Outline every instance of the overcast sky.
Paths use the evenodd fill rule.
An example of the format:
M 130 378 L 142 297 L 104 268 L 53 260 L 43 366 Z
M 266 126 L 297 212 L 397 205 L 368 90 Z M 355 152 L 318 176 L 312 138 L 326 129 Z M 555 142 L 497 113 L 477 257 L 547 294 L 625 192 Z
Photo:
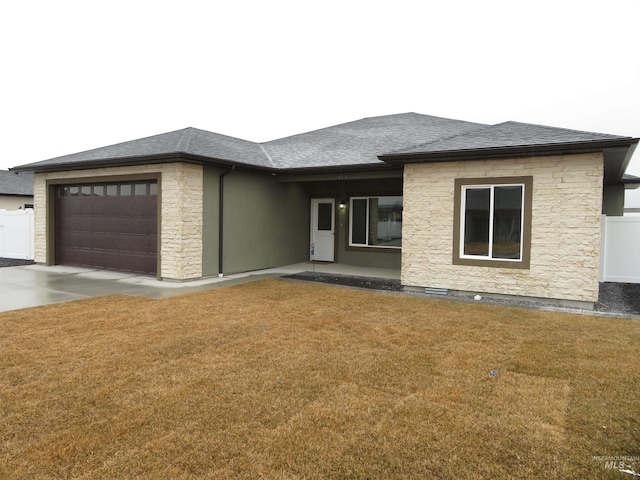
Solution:
M 510 120 L 621 135 L 640 137 L 640 0 L 432 1 L 302 1 L 198 1 L 192 0 L 26 1 L 3 1 L 0 7 L 0 118 L 3 149 L 0 158 L 1 169 L 192 126 L 253 141 L 265 141 L 366 117 L 414 111 L 419 113 L 491 124 Z M 627 172 L 640 176 L 640 148 Z

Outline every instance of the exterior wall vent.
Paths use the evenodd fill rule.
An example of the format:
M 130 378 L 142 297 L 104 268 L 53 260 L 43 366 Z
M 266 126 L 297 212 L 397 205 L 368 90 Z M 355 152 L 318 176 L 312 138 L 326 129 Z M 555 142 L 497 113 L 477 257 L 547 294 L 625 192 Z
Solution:
M 424 293 L 430 295 L 448 295 L 448 289 L 438 288 L 427 287 L 424 289 Z

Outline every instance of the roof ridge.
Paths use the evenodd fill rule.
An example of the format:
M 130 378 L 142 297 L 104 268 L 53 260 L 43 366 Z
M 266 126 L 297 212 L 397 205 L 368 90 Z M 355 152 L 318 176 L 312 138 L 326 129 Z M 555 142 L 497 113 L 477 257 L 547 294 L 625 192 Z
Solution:
M 495 125 L 475 123 L 476 122 L 466 122 L 474 124 L 478 127 L 476 128 L 471 128 L 463 132 L 456 133 L 449 136 L 444 137 L 432 140 L 432 141 L 418 143 L 413 145 L 396 151 L 396 153 L 400 153 L 409 150 L 422 146 L 431 145 L 448 140 L 459 137 L 488 128 L 496 126 Z
M 177 152 L 188 152 L 189 145 L 193 136 L 193 127 L 188 127 L 183 130 L 180 139 L 177 144 L 176 149 Z
M 422 117 L 438 118 L 438 119 L 458 121 L 464 122 L 465 121 L 451 119 L 413 112 L 406 112 L 400 113 L 364 117 L 354 120 L 352 120 L 331 125 L 302 132 L 284 136 L 263 142 L 258 142 L 262 145 L 277 142 L 281 140 L 302 136 L 310 133 L 319 132 L 360 122 L 367 120 L 371 120 L 392 117 L 399 117 L 411 115 Z M 471 121 L 466 123 L 472 123 Z
M 259 145 L 262 151 L 265 155 L 273 168 L 278 168 L 278 164 L 273 160 L 271 156 L 265 148 L 263 144 L 259 143 L 258 145 Z

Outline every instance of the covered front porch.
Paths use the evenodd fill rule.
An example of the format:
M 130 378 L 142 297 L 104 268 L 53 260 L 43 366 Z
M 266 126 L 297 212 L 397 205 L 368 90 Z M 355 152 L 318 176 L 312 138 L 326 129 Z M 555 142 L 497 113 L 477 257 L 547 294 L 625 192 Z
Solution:
M 308 255 L 306 260 L 316 260 L 327 263 L 315 263 L 316 272 L 332 274 L 359 275 L 356 270 L 352 272 L 351 267 L 363 267 L 361 276 L 379 276 L 374 273 L 378 268 L 382 272 L 395 271 L 398 279 L 401 266 L 402 222 L 402 170 L 354 172 L 339 174 L 287 175 L 277 179 L 282 184 L 294 184 L 301 187 L 308 198 Z M 323 270 L 319 265 L 327 265 L 327 271 Z

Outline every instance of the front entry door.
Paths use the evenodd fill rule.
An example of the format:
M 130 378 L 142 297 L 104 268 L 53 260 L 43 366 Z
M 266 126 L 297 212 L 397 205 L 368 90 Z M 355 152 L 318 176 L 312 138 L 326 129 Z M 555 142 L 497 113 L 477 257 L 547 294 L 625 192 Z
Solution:
M 335 204 L 334 199 L 312 199 L 311 204 L 311 233 L 310 260 L 334 262 L 334 250 L 335 242 L 334 238 L 335 232 Z

